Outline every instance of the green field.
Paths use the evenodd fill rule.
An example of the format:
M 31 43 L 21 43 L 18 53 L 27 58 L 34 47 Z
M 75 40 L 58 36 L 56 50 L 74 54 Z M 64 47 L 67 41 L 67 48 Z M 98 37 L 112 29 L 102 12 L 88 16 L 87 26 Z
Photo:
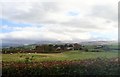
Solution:
M 32 58 L 32 60 L 30 61 L 34 62 L 49 61 L 57 61 L 72 60 L 81 60 L 90 59 L 99 58 L 97 57 L 102 58 L 111 58 L 118 57 L 118 52 L 90 52 L 76 51 L 65 51 L 67 52 L 59 53 L 30 53 L 32 54 L 24 53 L 10 54 L 2 54 L 2 61 L 5 62 L 23 62 L 27 59 L 25 58 Z

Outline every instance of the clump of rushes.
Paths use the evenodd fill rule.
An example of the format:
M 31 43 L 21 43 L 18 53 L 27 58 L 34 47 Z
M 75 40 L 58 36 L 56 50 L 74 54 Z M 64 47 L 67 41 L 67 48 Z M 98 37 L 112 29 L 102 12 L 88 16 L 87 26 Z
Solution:
M 22 56 L 23 55 L 20 55 L 20 59 Z
M 25 63 L 27 63 L 32 62 L 32 61 L 34 57 L 35 56 L 30 56 L 32 57 L 25 57 Z

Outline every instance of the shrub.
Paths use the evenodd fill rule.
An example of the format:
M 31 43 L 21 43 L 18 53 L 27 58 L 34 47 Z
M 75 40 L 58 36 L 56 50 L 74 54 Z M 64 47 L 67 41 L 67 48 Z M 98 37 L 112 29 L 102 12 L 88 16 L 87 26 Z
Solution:
M 44 62 L 38 63 L 40 62 L 20 63 L 3 63 L 3 76 L 23 76 L 23 77 L 27 75 L 27 76 L 30 75 L 33 77 L 37 75 L 45 75 L 43 76 L 50 75 L 68 75 L 72 76 L 87 75 L 120 75 L 118 70 L 120 69 L 118 62 L 118 61 L 115 60 L 117 59 L 104 59 L 99 58 L 95 59 L 91 59 L 79 61 L 58 61 L 48 62 Z
M 32 57 L 25 57 L 25 63 L 33 62 L 32 61 L 34 56 L 30 56 Z M 20 55 L 20 57 L 21 57 L 21 56 Z

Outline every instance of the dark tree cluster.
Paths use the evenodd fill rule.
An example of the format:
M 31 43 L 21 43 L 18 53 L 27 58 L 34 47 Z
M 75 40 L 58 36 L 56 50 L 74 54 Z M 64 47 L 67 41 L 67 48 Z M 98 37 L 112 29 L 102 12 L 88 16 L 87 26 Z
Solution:
M 73 50 L 82 50 L 86 52 L 90 51 L 93 52 L 98 52 L 101 50 L 99 49 L 98 48 L 99 47 L 103 47 L 101 46 L 97 46 L 97 49 L 95 48 L 94 50 L 94 48 L 91 50 L 85 46 L 82 45 L 77 43 L 73 43 L 75 44 L 48 44 L 38 45 L 34 45 L 34 47 L 30 46 L 31 47 L 27 46 L 29 47 L 24 46 L 26 47 L 22 46 L 24 47 L 17 47 L 3 48 L 2 51 L 3 54 L 16 53 L 56 53 L 68 51 Z

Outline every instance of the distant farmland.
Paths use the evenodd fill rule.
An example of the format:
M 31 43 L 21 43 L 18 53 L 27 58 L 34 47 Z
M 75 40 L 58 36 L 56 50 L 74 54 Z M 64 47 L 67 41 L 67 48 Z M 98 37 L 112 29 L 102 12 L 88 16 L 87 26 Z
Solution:
M 32 60 L 33 62 L 46 61 L 57 61 L 72 60 L 82 60 L 87 59 L 102 58 L 111 58 L 118 57 L 118 52 L 91 52 L 77 51 L 66 51 L 68 52 L 56 53 L 35 53 L 37 54 L 33 53 L 28 54 L 30 53 L 21 53 L 17 54 L 19 53 L 15 54 L 2 54 L 2 61 L 5 62 L 13 62 L 11 61 L 16 62 L 22 62 L 26 60 L 26 58 L 31 58 L 32 56 Z

